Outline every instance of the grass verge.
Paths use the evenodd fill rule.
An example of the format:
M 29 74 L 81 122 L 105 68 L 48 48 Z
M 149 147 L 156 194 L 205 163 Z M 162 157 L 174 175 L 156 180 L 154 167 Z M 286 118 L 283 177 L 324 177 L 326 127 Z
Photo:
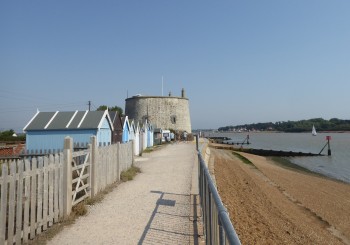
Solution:
M 128 170 L 124 171 L 121 173 L 121 177 L 120 177 L 122 182 L 124 182 L 128 181 L 133 180 L 136 175 L 141 172 L 140 168 L 133 166 L 131 166 Z
M 147 149 L 143 150 L 143 153 L 151 153 L 153 150 L 153 148 L 145 148 Z
M 238 153 L 233 151 L 232 154 L 237 157 L 244 163 L 255 167 L 255 166 L 250 160 Z

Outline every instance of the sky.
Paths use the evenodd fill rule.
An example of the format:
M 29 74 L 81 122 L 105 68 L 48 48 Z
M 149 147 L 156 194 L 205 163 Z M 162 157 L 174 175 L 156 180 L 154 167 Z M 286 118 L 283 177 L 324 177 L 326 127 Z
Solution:
M 5 0 L 0 2 L 0 130 L 13 129 L 19 133 L 37 111 L 64 111 L 87 110 L 89 100 L 94 110 L 100 105 L 125 107 L 125 99 L 136 94 L 149 95 L 166 95 L 171 91 L 173 96 L 180 96 L 183 87 L 190 103 L 192 129 L 214 129 L 223 126 L 253 123 L 309 119 L 321 117 L 325 119 L 335 118 L 349 119 L 350 92 L 350 1 L 344 0 L 263 0 L 199 1 L 195 0 L 91 1 L 84 0 L 66 1 L 15 1 Z

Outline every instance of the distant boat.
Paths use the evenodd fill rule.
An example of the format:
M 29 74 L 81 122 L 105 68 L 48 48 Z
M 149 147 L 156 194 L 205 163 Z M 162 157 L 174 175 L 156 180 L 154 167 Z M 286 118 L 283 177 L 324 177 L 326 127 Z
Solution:
M 313 124 L 312 131 L 312 135 L 314 136 L 318 135 L 317 134 L 316 130 Z

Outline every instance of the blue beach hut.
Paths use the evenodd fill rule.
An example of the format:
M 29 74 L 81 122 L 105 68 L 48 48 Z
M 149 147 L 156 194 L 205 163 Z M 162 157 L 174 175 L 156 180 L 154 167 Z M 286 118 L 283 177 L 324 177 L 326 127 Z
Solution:
M 123 116 L 122 119 L 123 130 L 122 137 L 122 143 L 125 143 L 129 141 L 130 139 L 130 126 L 128 118 L 128 116 Z
M 113 125 L 107 111 L 81 111 L 59 112 L 60 111 L 52 112 L 39 112 L 39 110 L 23 129 L 26 134 L 26 148 L 28 151 L 63 150 L 65 137 L 69 136 L 73 138 L 73 143 L 76 144 L 85 145 L 90 142 L 90 136 L 96 136 L 97 140 L 97 144 L 111 144 Z

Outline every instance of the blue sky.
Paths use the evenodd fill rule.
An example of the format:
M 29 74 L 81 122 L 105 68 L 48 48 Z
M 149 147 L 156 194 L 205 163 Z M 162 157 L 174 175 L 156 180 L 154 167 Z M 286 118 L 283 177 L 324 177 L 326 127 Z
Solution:
M 331 1 L 317 0 L 215 1 L 161 0 L 127 1 L 0 1 L 0 130 L 12 128 L 19 132 L 37 111 L 57 111 L 86 110 L 89 99 L 95 107 L 103 104 L 124 107 L 127 94 L 161 95 L 161 81 L 164 76 L 164 94 L 180 95 L 181 88 L 185 88 L 190 101 L 192 128 L 216 128 L 222 126 L 250 123 L 307 119 L 316 117 L 349 119 L 350 92 L 350 1 L 340 0 Z

